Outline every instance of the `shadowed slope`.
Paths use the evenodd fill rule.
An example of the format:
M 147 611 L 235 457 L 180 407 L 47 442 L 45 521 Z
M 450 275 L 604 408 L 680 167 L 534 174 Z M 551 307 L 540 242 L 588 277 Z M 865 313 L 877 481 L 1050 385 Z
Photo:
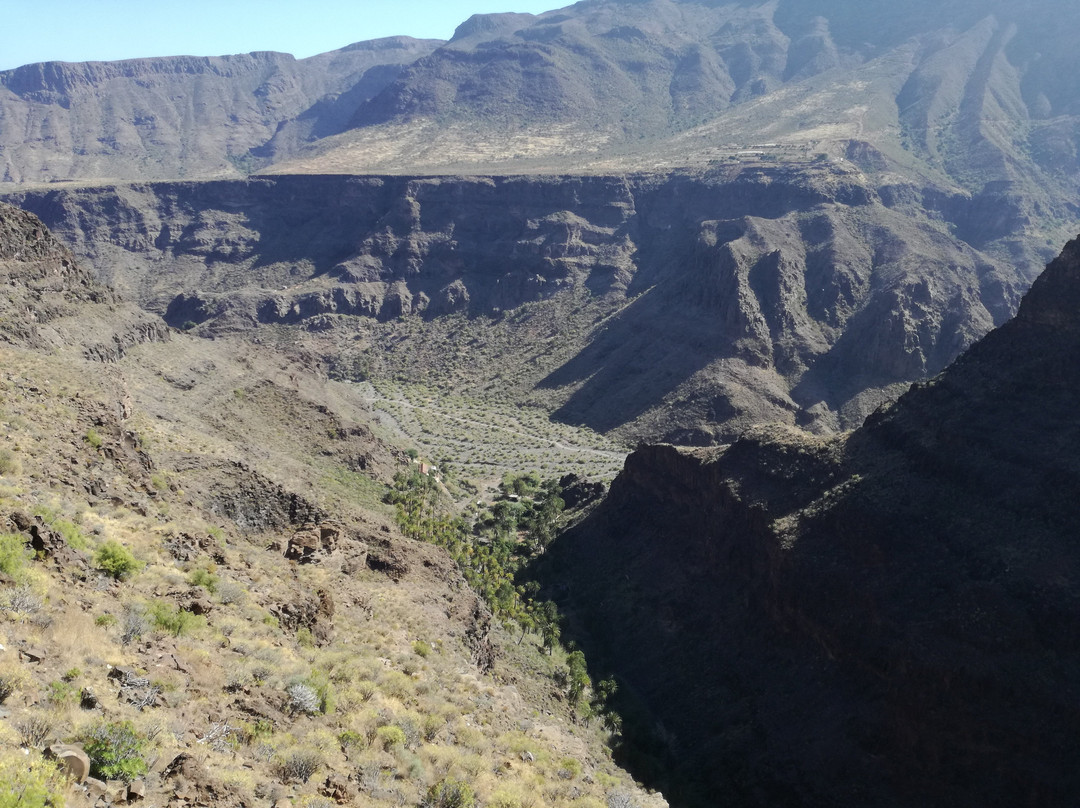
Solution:
M 646 447 L 633 454 L 600 511 L 557 543 L 548 562 L 575 581 L 563 594 L 588 648 L 625 679 L 628 711 L 642 710 L 661 741 L 627 750 L 645 775 L 659 760 L 699 787 L 698 793 L 671 783 L 673 800 L 709 802 L 731 794 L 734 804 L 853 805 L 1070 805 L 1080 794 L 1073 743 L 1080 726 L 1076 687 L 1080 670 L 1080 513 L 1074 493 L 1080 481 L 1080 433 L 1075 416 L 1080 379 L 1080 243 L 1074 240 L 1036 282 L 1016 318 L 982 340 L 938 378 L 912 390 L 849 437 L 824 442 L 777 428 L 760 428 L 726 449 L 692 454 L 665 447 Z

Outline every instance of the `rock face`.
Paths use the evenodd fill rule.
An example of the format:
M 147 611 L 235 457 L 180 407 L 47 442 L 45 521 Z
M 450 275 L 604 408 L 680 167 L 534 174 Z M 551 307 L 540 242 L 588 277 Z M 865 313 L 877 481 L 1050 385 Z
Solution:
M 547 562 L 573 582 L 558 594 L 573 618 L 590 659 L 621 677 L 628 721 L 652 729 L 651 745 L 636 737 L 625 752 L 647 777 L 669 766 L 672 804 L 797 805 L 1072 805 L 1080 795 L 1071 742 L 1080 728 L 1073 692 L 1080 668 L 1076 599 L 1080 558 L 1075 542 L 1080 516 L 1073 493 L 1080 478 L 1080 437 L 1073 411 L 1080 384 L 1080 241 L 1073 241 L 1037 281 L 1014 319 L 982 340 L 937 379 L 917 386 L 846 439 L 821 440 L 778 427 L 758 429 L 724 450 L 682 450 L 654 445 L 634 452 L 599 512 L 550 548 Z
M 100 284 L 85 266 L 78 263 L 72 253 L 55 238 L 34 215 L 0 202 L 0 281 L 6 292 L 0 302 L 0 339 L 11 344 L 35 348 L 57 348 L 63 346 L 81 346 L 86 358 L 104 362 L 117 361 L 132 345 L 168 340 L 168 329 L 160 319 L 120 302 L 112 290 Z
M 393 372 L 417 375 L 418 382 L 469 373 L 469 384 L 513 384 L 519 397 L 543 396 L 562 419 L 625 435 L 700 444 L 729 439 L 751 423 L 775 419 L 826 430 L 856 424 L 896 386 L 936 373 L 976 338 L 1010 316 L 1035 269 L 1034 257 L 1016 267 L 943 233 L 938 216 L 967 217 L 964 199 L 951 196 L 928 214 L 916 187 L 885 186 L 823 166 L 812 169 L 775 166 L 714 171 L 704 176 L 449 178 L 276 177 L 237 182 L 177 183 L 23 192 L 8 197 L 40 215 L 112 284 L 178 326 L 215 334 L 285 323 L 307 331 L 329 367 L 343 365 L 338 335 L 379 329 L 396 337 L 356 358 L 357 364 L 401 363 Z M 407 352 L 423 350 L 429 338 L 396 322 L 420 317 L 429 331 L 457 341 L 463 314 L 477 338 L 418 360 Z

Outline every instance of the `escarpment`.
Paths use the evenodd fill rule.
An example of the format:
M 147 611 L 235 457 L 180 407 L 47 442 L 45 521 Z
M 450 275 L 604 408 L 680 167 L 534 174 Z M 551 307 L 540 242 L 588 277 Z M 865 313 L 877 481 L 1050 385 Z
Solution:
M 466 389 L 499 386 L 520 400 L 542 401 L 560 419 L 621 436 L 706 444 L 728 440 L 752 424 L 775 419 L 825 432 L 856 423 L 901 385 L 935 373 L 971 342 L 1014 311 L 1028 271 L 942 235 L 941 225 L 916 205 L 883 196 L 873 182 L 823 166 L 811 169 L 761 166 L 682 175 L 463 177 L 282 176 L 233 182 L 163 183 L 19 192 L 8 197 L 40 215 L 114 286 L 178 327 L 204 335 L 255 332 L 265 326 L 290 326 L 304 345 L 333 366 L 351 365 Z

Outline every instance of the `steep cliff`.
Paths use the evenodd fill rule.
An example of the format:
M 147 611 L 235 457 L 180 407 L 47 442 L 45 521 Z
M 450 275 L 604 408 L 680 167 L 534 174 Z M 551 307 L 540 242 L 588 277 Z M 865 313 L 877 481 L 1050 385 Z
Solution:
M 633 453 L 600 510 L 551 548 L 550 567 L 572 581 L 554 590 L 570 611 L 586 649 L 623 680 L 629 714 L 652 733 L 651 745 L 633 742 L 627 752 L 646 775 L 650 766 L 671 766 L 671 797 L 693 803 L 901 806 L 1070 805 L 1080 796 L 1073 742 L 1080 725 L 1074 694 L 1080 663 L 1077 605 L 1080 513 L 1072 493 L 1080 479 L 1074 403 L 1080 390 L 1080 241 L 1073 241 L 1036 282 L 1014 319 L 980 341 L 942 375 L 913 389 L 850 435 L 825 441 L 780 428 L 761 428 L 724 449 L 689 451 L 656 445 Z M 680 778 L 693 785 L 677 797 Z
M 857 423 L 898 385 L 935 373 L 970 343 L 1011 314 L 1035 264 L 1012 266 L 951 236 L 948 218 L 967 216 L 965 201 L 927 188 L 884 186 L 825 165 L 811 169 L 776 166 L 719 170 L 703 175 L 452 178 L 302 176 L 201 183 L 167 183 L 21 192 L 7 197 L 38 214 L 119 290 L 165 316 L 172 325 L 218 334 L 273 325 L 292 325 L 294 337 L 335 365 L 354 365 L 460 388 L 492 387 L 551 408 L 562 419 L 627 436 L 705 443 L 732 437 L 751 423 L 777 419 L 825 430 Z M 937 192 L 938 210 L 927 212 L 919 202 Z
M 5 291 L 0 300 L 0 339 L 11 344 L 37 348 L 80 347 L 87 357 L 103 361 L 115 361 L 129 348 L 140 343 L 167 341 L 169 334 L 167 326 L 159 317 L 148 314 L 133 304 L 121 302 L 112 290 L 98 282 L 90 270 L 80 265 L 70 251 L 53 236 L 36 216 L 0 202 L 0 281 Z

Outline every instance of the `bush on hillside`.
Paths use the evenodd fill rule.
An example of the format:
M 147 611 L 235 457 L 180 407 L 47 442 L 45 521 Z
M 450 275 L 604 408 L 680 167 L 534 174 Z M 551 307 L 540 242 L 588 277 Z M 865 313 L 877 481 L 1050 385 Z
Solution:
M 119 581 L 128 578 L 142 568 L 143 563 L 137 560 L 125 547 L 113 540 L 109 540 L 99 547 L 95 554 L 94 559 L 95 566 Z
M 129 782 L 146 774 L 148 767 L 143 755 L 145 741 L 137 735 L 131 721 L 102 723 L 93 727 L 83 735 L 83 748 L 91 762 L 91 775 L 104 780 L 119 779 Z

